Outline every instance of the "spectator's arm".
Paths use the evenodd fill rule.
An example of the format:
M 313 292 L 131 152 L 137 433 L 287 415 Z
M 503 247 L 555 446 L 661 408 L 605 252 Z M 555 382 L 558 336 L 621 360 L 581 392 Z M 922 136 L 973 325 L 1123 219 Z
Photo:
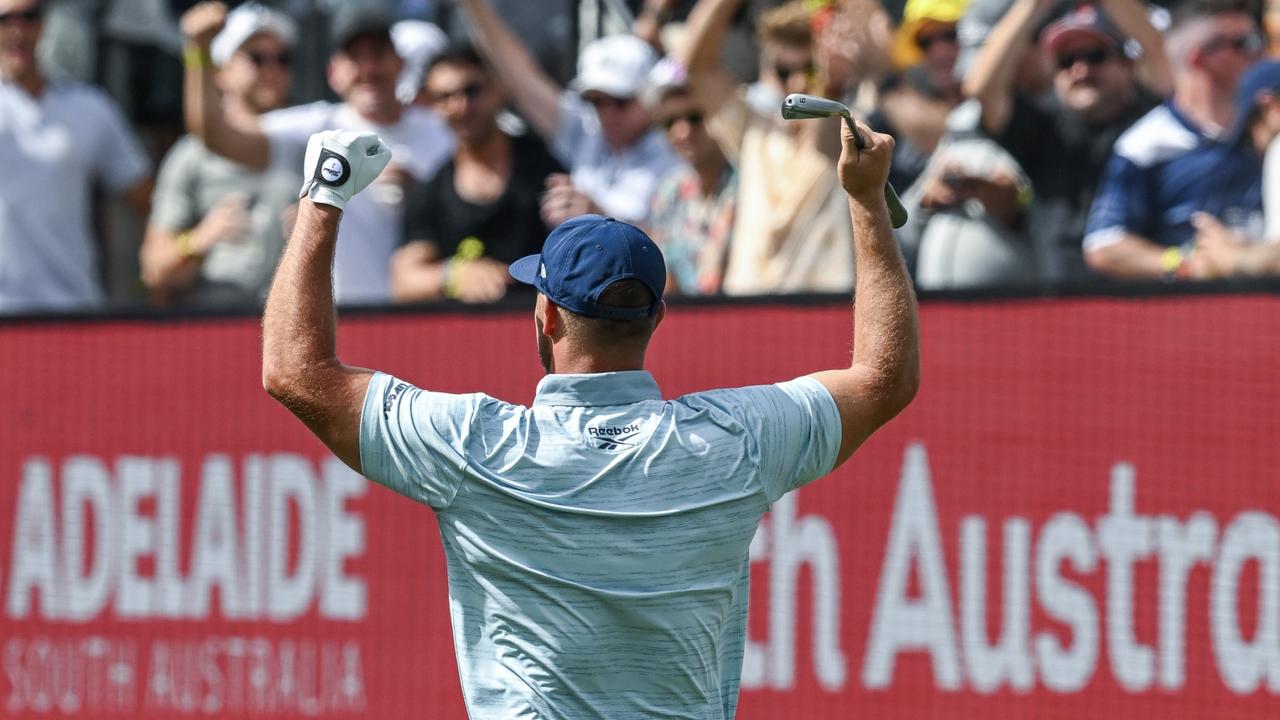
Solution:
M 1146 5 L 1138 0 L 1102 0 L 1102 8 L 1123 34 L 1137 41 L 1143 50 L 1137 69 L 1139 79 L 1157 96 L 1163 97 L 1173 92 L 1173 81 L 1172 70 L 1164 46 L 1163 36 L 1150 21 Z
M 1166 271 L 1162 263 L 1164 254 L 1169 248 L 1157 244 L 1139 235 L 1118 229 L 1111 232 L 1107 242 L 1085 246 L 1084 257 L 1089 267 L 1102 274 L 1116 279 L 1133 280 L 1162 278 Z
M 685 25 L 679 48 L 672 54 L 686 67 L 691 85 L 706 107 L 716 109 L 731 101 L 731 97 L 737 88 L 737 83 L 719 63 L 725 35 L 729 24 L 743 0 L 699 0 L 691 12 Z
M 982 108 L 981 125 L 988 134 L 996 137 L 1004 133 L 1012 113 L 1014 81 L 1018 70 L 1018 59 L 1031 42 L 1033 30 L 1053 0 L 1015 0 L 1010 8 L 990 32 L 963 81 L 963 94 L 978 100 Z
M 415 240 L 407 243 L 395 251 L 391 260 L 391 289 L 392 299 L 397 302 L 411 302 L 437 300 L 444 296 L 446 260 L 442 258 L 434 243 L 424 240 Z
M 184 84 L 183 93 L 184 115 L 190 133 L 199 138 L 210 151 L 258 171 L 265 170 L 269 163 L 270 150 L 268 138 L 258 130 L 238 127 L 227 118 L 214 82 L 214 69 L 210 55 L 210 47 L 213 39 L 226 23 L 227 7 L 219 2 L 201 2 L 182 15 L 180 23 L 186 42 L 184 53 Z
M 141 278 L 144 284 L 151 290 L 161 294 L 188 289 L 196 279 L 200 262 L 218 242 L 234 242 L 242 238 L 249 228 L 248 197 L 239 193 L 233 193 L 223 198 L 195 225 L 183 231 L 172 230 L 164 221 L 153 218 L 147 227 L 140 255 Z
M 534 57 L 496 12 L 488 0 L 458 0 L 466 14 L 473 39 L 512 96 L 518 109 L 541 137 L 548 141 L 555 137 L 559 125 L 561 88 L 540 66 Z

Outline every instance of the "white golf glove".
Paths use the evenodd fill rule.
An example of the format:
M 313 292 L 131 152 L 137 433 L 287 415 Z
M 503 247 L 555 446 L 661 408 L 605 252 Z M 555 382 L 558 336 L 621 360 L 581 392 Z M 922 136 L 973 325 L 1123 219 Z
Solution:
M 306 149 L 304 165 L 304 183 L 299 197 L 309 197 L 312 201 L 343 209 L 352 196 L 364 189 L 380 173 L 390 160 L 391 152 L 375 133 L 344 130 L 328 130 L 311 135 Z

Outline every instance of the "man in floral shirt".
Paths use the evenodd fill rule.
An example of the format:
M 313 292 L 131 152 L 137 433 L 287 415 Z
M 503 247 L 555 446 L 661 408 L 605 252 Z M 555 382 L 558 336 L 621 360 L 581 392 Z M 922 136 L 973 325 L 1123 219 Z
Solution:
M 650 235 L 663 251 L 668 267 L 668 291 L 686 295 L 720 294 L 736 212 L 737 178 L 735 170 L 707 131 L 706 124 L 710 119 L 696 97 L 690 93 L 682 65 L 669 58 L 657 64 L 651 73 L 645 101 L 649 104 L 656 123 L 665 129 L 670 144 L 685 162 L 668 172 L 659 182 L 650 211 Z

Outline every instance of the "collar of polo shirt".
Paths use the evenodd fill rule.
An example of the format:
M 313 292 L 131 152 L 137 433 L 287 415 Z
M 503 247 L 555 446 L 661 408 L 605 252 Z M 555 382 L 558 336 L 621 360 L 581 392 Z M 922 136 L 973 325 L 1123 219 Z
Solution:
M 534 401 L 534 405 L 593 406 L 621 405 L 647 400 L 661 400 L 662 396 L 656 381 L 647 370 L 626 371 L 584 374 L 552 374 L 544 376 L 538 384 Z

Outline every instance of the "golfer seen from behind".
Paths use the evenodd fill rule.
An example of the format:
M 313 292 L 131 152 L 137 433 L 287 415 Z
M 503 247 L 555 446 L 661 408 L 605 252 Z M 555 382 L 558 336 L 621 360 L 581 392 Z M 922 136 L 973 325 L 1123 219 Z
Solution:
M 473 718 L 731 718 L 736 710 L 747 616 L 749 544 L 763 515 L 778 498 L 830 472 L 912 400 L 918 384 L 917 316 L 913 292 L 890 227 L 883 192 L 893 140 L 861 126 L 870 145 L 859 153 L 845 127 L 838 175 L 847 193 L 857 246 L 857 280 L 851 365 L 768 386 L 713 390 L 666 401 L 644 365 L 646 346 L 663 318 L 664 263 L 656 246 L 638 228 L 594 215 L 572 219 L 551 232 L 541 254 L 514 262 L 510 274 L 538 289 L 534 317 L 539 355 L 546 370 L 531 407 L 513 405 L 483 394 L 452 395 L 426 390 L 385 374 L 346 366 L 336 357 L 331 268 L 342 207 L 385 166 L 389 153 L 373 134 L 332 131 L 313 135 L 307 154 L 304 193 L 298 219 L 274 280 L 264 318 L 264 385 L 352 469 L 436 511 L 446 556 L 455 650 L 468 711 Z

